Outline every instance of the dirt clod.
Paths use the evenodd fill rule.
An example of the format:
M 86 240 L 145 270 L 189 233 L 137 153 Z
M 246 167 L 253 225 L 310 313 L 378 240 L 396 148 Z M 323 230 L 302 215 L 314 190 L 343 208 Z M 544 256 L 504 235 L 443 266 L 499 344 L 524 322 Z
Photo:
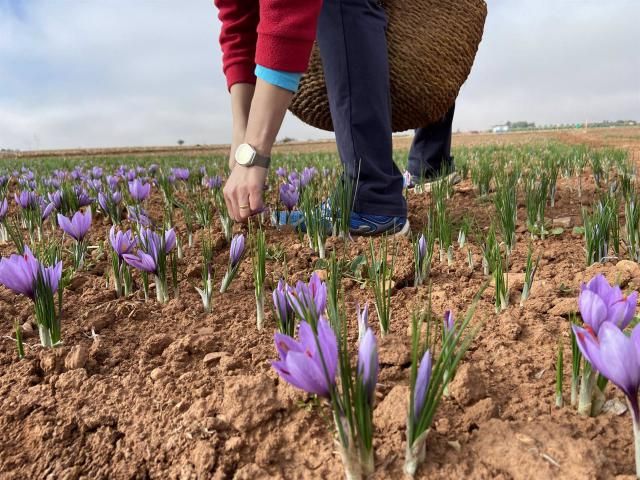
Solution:
M 470 363 L 464 363 L 458 370 L 454 379 L 450 384 L 449 388 L 452 396 L 462 405 L 467 406 L 471 405 L 483 398 L 487 395 L 486 387 L 480 370 L 475 367 Z

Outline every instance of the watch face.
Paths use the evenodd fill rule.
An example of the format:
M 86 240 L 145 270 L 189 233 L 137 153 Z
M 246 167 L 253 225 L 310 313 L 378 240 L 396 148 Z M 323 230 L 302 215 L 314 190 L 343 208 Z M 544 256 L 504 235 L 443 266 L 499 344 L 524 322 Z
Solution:
M 235 155 L 235 159 L 237 163 L 241 165 L 250 166 L 253 162 L 256 153 L 252 146 L 248 144 L 241 144 L 237 149 Z

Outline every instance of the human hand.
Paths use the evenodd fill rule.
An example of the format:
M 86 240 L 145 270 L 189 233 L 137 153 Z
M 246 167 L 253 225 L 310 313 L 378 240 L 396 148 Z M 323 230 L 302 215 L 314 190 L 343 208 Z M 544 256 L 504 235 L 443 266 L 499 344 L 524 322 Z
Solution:
M 223 189 L 223 193 L 226 205 L 230 216 L 237 222 L 246 222 L 249 217 L 254 214 L 259 213 L 264 209 L 263 198 L 264 187 L 269 169 L 257 166 L 247 167 L 236 163 Z

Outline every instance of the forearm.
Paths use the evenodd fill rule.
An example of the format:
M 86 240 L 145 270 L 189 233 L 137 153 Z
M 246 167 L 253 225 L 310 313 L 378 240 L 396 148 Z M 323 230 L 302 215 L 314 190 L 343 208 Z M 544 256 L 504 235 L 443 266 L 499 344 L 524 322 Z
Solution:
M 293 92 L 273 85 L 258 78 L 252 100 L 246 130 L 244 141 L 254 147 L 259 154 L 269 156 L 278 133 L 280 129 L 287 110 L 293 97 Z

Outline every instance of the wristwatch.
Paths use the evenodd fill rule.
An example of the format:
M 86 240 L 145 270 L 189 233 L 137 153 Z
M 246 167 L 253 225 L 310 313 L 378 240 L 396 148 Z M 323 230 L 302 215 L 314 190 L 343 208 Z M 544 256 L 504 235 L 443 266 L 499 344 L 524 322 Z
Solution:
M 235 153 L 235 160 L 238 164 L 247 167 L 254 166 L 259 166 L 264 168 L 268 168 L 271 160 L 270 157 L 261 155 L 256 152 L 255 148 L 250 145 L 246 143 L 242 143 L 244 144 L 239 145 Z

